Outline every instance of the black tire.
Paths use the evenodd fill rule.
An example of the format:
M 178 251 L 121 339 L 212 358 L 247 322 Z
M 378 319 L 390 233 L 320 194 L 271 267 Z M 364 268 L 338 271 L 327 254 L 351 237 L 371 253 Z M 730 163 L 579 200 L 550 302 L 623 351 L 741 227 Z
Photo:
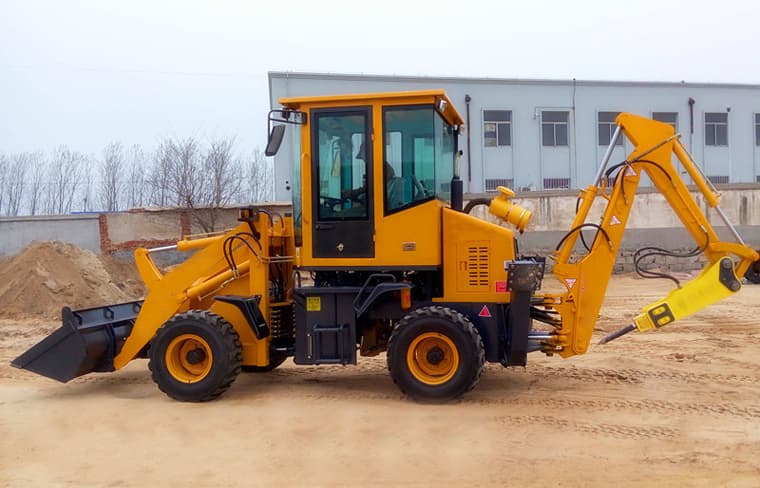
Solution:
M 277 356 L 270 354 L 270 363 L 266 366 L 242 365 L 241 367 L 243 372 L 250 373 L 262 373 L 269 372 L 277 368 L 287 360 L 288 356 L 283 354 L 284 355 Z
M 760 261 L 756 261 L 751 264 L 745 273 L 743 277 L 747 279 L 747 281 L 753 284 L 760 284 Z
M 242 355 L 239 336 L 230 323 L 220 316 L 204 310 L 193 310 L 176 315 L 165 323 L 157 332 L 151 342 L 149 354 L 149 367 L 154 381 L 162 392 L 176 400 L 190 402 L 201 402 L 215 399 L 230 387 L 240 372 Z
M 392 333 L 388 344 L 387 363 L 392 378 L 404 394 L 418 401 L 444 401 L 454 399 L 473 389 L 481 377 L 485 362 L 485 354 L 482 340 L 477 330 L 470 320 L 460 313 L 452 309 L 440 306 L 427 306 L 415 310 L 404 317 Z M 430 373 L 432 367 L 434 372 Z

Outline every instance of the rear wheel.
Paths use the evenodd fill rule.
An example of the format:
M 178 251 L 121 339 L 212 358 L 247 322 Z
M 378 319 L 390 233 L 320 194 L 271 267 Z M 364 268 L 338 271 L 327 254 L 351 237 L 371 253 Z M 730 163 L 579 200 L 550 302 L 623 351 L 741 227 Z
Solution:
M 194 310 L 174 316 L 160 328 L 151 342 L 149 355 L 150 359 L 149 366 L 154 381 L 162 392 L 177 400 L 192 402 L 209 401 L 221 395 L 234 381 L 241 370 L 240 364 L 242 355 L 238 334 L 224 318 L 207 311 Z
M 751 264 L 743 276 L 751 283 L 756 284 L 760 284 L 760 261 L 756 261 Z
M 394 381 L 404 393 L 417 400 L 430 401 L 443 401 L 459 397 L 474 387 L 482 374 L 485 358 L 483 342 L 476 328 L 463 314 L 449 308 L 438 306 L 431 306 L 418 309 L 405 316 L 393 332 L 389 341 L 387 358 L 389 370 Z

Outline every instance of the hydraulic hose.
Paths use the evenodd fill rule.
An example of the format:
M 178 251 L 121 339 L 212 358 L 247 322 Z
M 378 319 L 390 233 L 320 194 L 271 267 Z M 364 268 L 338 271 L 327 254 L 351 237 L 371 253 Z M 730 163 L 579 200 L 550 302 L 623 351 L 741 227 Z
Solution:
M 486 198 L 477 198 L 469 201 L 463 209 L 463 213 L 469 214 L 474 207 L 482 205 L 490 205 L 492 199 Z

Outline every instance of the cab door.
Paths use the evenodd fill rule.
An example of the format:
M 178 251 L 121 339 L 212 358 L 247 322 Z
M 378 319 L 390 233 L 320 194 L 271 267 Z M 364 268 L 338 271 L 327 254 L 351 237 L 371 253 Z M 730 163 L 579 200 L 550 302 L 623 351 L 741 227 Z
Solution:
M 314 258 L 374 258 L 374 237 L 372 175 L 371 107 L 365 107 L 336 109 L 316 109 L 312 111 L 312 206 L 314 210 L 312 254 Z

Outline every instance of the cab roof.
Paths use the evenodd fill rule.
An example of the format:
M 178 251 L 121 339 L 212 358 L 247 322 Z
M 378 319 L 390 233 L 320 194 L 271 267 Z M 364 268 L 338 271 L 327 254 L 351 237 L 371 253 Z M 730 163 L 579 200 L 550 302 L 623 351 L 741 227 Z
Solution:
M 285 97 L 278 100 L 282 106 L 293 109 L 301 109 L 307 107 L 323 108 L 333 105 L 345 106 L 352 103 L 361 104 L 370 104 L 374 103 L 399 105 L 407 101 L 411 104 L 429 103 L 437 105 L 440 100 L 445 101 L 445 106 L 443 110 L 439 110 L 447 121 L 453 125 L 463 125 L 464 121 L 443 89 L 386 92 L 334 95 L 328 95 L 304 97 Z

